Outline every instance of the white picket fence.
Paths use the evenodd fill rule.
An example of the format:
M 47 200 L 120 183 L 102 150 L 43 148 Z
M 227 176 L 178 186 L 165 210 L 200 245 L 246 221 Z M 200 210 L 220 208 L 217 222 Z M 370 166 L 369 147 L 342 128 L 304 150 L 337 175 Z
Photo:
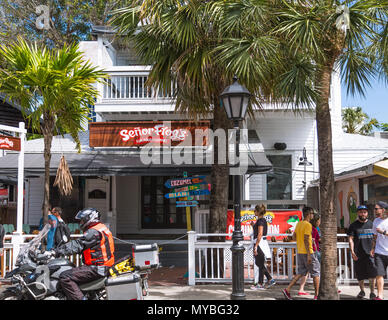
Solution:
M 190 231 L 188 235 L 188 284 L 193 285 L 200 283 L 232 283 L 232 254 L 230 249 L 232 245 L 232 241 L 218 242 L 209 242 L 208 237 L 223 237 L 230 236 L 230 234 L 203 234 Z M 276 281 L 280 283 L 289 283 L 292 278 L 298 271 L 297 263 L 296 242 L 268 242 L 272 255 L 267 261 L 268 270 Z M 348 242 L 337 242 L 337 257 L 338 261 L 337 272 L 337 280 L 339 284 L 346 284 L 357 283 L 354 272 L 354 265 L 351 256 Z M 245 247 L 244 256 L 244 279 L 245 283 L 253 283 L 255 279 L 255 267 L 252 246 L 253 241 L 241 241 L 242 245 Z M 338 237 L 343 237 L 347 235 L 339 233 Z
M 218 242 L 209 242 L 207 238 L 216 236 L 221 237 L 232 236 L 229 234 L 217 234 L 197 233 L 193 231 L 188 231 L 188 284 L 193 285 L 200 283 L 232 283 L 232 256 L 231 251 L 232 241 Z M 297 272 L 297 267 L 296 242 L 269 242 L 270 249 L 272 254 L 270 259 L 267 260 L 268 270 L 276 281 L 280 283 L 288 283 Z M 339 284 L 346 284 L 357 283 L 354 272 L 354 265 L 351 256 L 348 242 L 337 242 L 337 257 L 338 261 L 337 272 L 337 279 Z M 0 277 L 3 278 L 7 272 L 13 270 L 14 267 L 12 235 L 5 235 L 4 252 L 0 259 Z M 255 269 L 252 245 L 252 241 L 241 241 L 245 248 L 244 255 L 244 278 L 246 283 L 253 283 L 255 278 Z M 68 258 L 78 267 L 82 262 L 80 255 L 73 255 Z M 33 235 L 23 235 L 24 245 L 35 236 Z M 80 237 L 82 235 L 73 234 L 72 238 Z M 345 237 L 345 234 L 339 234 L 338 237 Z M 387 276 L 384 283 L 388 283 Z
M 5 235 L 4 240 L 4 251 L 3 256 L 0 257 L 0 278 L 4 278 L 5 274 L 10 271 L 14 269 L 14 260 L 15 260 L 13 256 L 14 250 L 13 251 L 14 246 L 13 241 L 14 235 Z M 81 255 L 76 255 L 68 256 L 69 260 L 73 262 L 78 267 L 81 263 Z M 27 244 L 30 240 L 37 236 L 35 235 L 27 234 L 23 236 L 23 242 L 22 246 Z M 77 238 L 81 236 L 80 234 L 74 234 L 70 236 L 73 239 Z

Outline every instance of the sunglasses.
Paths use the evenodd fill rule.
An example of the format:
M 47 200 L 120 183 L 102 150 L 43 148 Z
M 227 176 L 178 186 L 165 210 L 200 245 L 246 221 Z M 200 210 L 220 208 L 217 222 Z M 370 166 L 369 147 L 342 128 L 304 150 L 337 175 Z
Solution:
M 375 207 L 374 210 L 377 210 L 382 209 L 384 208 L 379 208 Z

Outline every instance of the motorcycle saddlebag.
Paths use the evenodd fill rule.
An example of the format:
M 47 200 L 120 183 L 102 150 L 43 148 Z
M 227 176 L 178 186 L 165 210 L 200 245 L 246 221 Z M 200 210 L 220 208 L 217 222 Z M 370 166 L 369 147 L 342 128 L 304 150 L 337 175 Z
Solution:
M 140 277 L 137 273 L 128 273 L 127 274 L 119 275 L 115 277 L 110 277 L 106 280 L 106 284 L 107 300 L 143 300 L 142 290 L 141 286 Z
M 134 253 L 135 267 L 137 270 L 141 270 L 155 268 L 159 267 L 159 249 L 157 243 L 153 243 L 155 244 L 143 245 L 134 245 L 133 250 Z

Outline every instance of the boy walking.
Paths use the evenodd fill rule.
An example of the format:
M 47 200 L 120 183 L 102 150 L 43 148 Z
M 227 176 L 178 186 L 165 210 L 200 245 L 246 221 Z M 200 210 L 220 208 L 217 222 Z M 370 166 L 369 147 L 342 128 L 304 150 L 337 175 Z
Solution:
M 303 210 L 303 221 L 298 222 L 296 226 L 295 231 L 293 235 L 293 241 L 296 237 L 297 247 L 298 274 L 294 276 L 287 288 L 282 291 L 287 300 L 292 300 L 290 293 L 291 289 L 297 282 L 302 276 L 306 276 L 308 271 L 313 279 L 313 282 L 315 291 L 314 300 L 317 300 L 319 290 L 320 272 L 320 264 L 313 250 L 312 239 L 312 226 L 310 222 L 314 216 L 314 212 L 313 208 L 309 207 L 305 207 Z

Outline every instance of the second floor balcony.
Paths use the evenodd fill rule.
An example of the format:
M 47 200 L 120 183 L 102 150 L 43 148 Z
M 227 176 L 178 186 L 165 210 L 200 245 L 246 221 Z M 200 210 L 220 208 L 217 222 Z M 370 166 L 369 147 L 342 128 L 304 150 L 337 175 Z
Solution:
M 152 88 L 146 87 L 146 83 L 150 69 L 148 66 L 115 66 L 105 70 L 109 77 L 105 83 L 98 84 L 98 88 L 100 95 L 96 103 L 95 112 L 129 112 L 152 111 L 174 111 L 174 100 L 172 96 L 172 92 L 162 92 Z
M 105 83 L 98 84 L 99 97 L 96 102 L 95 111 L 99 113 L 114 113 L 127 112 L 131 113 L 150 112 L 174 112 L 175 108 L 175 101 L 173 94 L 175 85 L 171 82 L 171 90 L 167 92 L 160 91 L 155 88 L 149 88 L 146 84 L 151 66 L 139 65 L 133 65 L 129 66 L 110 66 L 104 70 L 109 76 Z M 282 111 L 288 113 L 294 108 L 289 105 L 277 105 L 270 103 L 262 103 L 261 109 L 270 112 L 275 112 Z M 300 110 L 308 111 L 307 108 L 300 108 Z M 309 116 L 306 113 L 303 117 Z M 257 107 L 257 111 L 261 108 Z

